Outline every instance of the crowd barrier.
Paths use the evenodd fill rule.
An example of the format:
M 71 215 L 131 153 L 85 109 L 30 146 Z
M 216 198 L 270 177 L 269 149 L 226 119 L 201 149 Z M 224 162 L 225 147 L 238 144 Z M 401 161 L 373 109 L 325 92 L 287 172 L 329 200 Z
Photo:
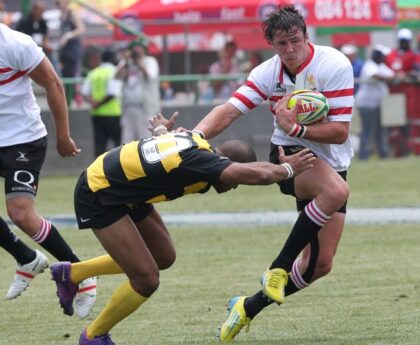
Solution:
M 58 155 L 55 148 L 55 131 L 51 116 L 48 111 L 46 101 L 41 89 L 36 88 L 37 98 L 43 110 L 42 115 L 49 132 L 49 147 L 44 168 L 44 174 L 57 174 L 76 173 L 80 172 L 94 159 L 91 120 L 89 113 L 89 107 L 85 104 L 72 101 L 70 107 L 70 124 L 73 137 L 82 150 L 81 154 L 75 158 L 58 159 Z M 190 83 L 185 92 L 180 92 L 171 99 L 162 101 L 162 111 L 165 115 L 169 115 L 174 111 L 179 111 L 180 114 L 177 125 L 192 129 L 203 116 L 207 114 L 214 106 L 225 101 L 218 99 L 201 100 L 194 85 L 203 80 L 209 81 L 218 80 L 246 80 L 244 75 L 227 76 L 193 75 L 183 76 L 161 76 L 160 80 L 173 83 Z M 261 106 L 237 121 L 228 129 L 214 140 L 212 140 L 212 144 L 216 145 L 221 141 L 229 139 L 241 139 L 255 147 L 259 160 L 268 160 L 269 143 L 273 127 L 273 120 L 267 106 Z M 391 107 L 387 107 L 388 113 L 397 120 L 402 118 L 407 128 L 405 139 L 414 153 L 420 154 L 420 82 L 415 83 L 403 84 L 391 88 L 391 97 L 398 95 L 403 97 L 399 104 L 390 98 Z M 80 84 L 84 79 L 78 78 L 63 80 L 67 84 Z M 356 125 L 352 127 L 353 135 L 357 135 L 359 130 L 357 125 L 358 119 L 354 119 Z
M 79 174 L 93 161 L 94 157 L 91 120 L 88 109 L 72 109 L 70 112 L 70 125 L 72 137 L 82 151 L 77 157 L 65 158 L 60 158 L 56 150 L 55 130 L 51 115 L 46 111 L 41 112 L 43 119 L 46 124 L 49 133 L 47 154 L 43 169 L 43 174 L 50 175 Z M 269 147 L 273 126 L 272 116 L 267 107 L 260 107 L 249 114 L 244 116 L 233 123 L 231 127 L 211 141 L 212 145 L 216 146 L 223 141 L 233 139 L 240 139 L 252 145 L 256 151 L 258 159 L 263 160 L 268 160 Z M 180 114 L 177 121 L 177 125 L 187 128 L 192 128 L 214 107 L 210 105 L 194 105 L 190 106 L 163 107 L 162 112 L 169 115 L 178 110 Z

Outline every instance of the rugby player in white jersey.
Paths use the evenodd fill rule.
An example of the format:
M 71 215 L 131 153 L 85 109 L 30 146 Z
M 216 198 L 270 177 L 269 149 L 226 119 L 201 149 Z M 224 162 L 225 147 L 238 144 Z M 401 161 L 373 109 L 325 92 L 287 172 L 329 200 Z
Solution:
M 0 23 L 0 175 L 5 179 L 5 187 L 7 214 L 15 225 L 21 229 L 35 241 L 59 260 L 78 262 L 78 258 L 53 225 L 34 210 L 40 171 L 45 158 L 47 147 L 47 132 L 40 115 L 40 109 L 36 102 L 31 83 L 32 80 L 45 89 L 48 104 L 55 123 L 57 148 L 59 155 L 63 157 L 75 156 L 80 152 L 70 135 L 66 98 L 62 83 L 48 59 L 31 37 L 11 29 Z M 27 288 L 31 280 L 49 265 L 46 256 L 39 251 L 33 251 L 29 248 L 21 245 L 4 221 L 0 221 L 0 245 L 15 257 L 17 264 L 16 274 L 7 294 L 8 299 L 16 298 Z M 96 299 L 96 279 L 83 282 L 77 301 L 77 312 L 82 318 L 88 315 Z
M 299 215 L 291 232 L 279 254 L 264 272 L 261 280 L 262 290 L 251 296 L 240 296 L 230 299 L 228 319 L 220 326 L 219 341 L 228 342 L 262 310 L 274 302 L 280 304 L 284 302 L 285 297 L 306 287 L 314 281 L 328 274 L 331 270 L 335 253 L 344 228 L 346 208 L 346 202 L 350 192 L 349 186 L 345 180 L 353 153 L 349 138 L 349 132 L 354 100 L 352 66 L 346 57 L 340 52 L 330 47 L 314 45 L 310 42 L 304 19 L 294 7 L 289 5 L 269 14 L 263 24 L 264 37 L 275 50 L 276 55 L 253 69 L 247 80 L 232 96 L 226 103 L 216 107 L 196 125 L 196 130 L 203 132 L 206 139 L 210 139 L 222 132 L 236 119 L 250 111 L 264 101 L 268 101 L 270 110 L 273 114 L 275 127 L 271 140 L 270 162 L 278 163 L 277 148 L 282 146 L 287 155 L 308 147 L 317 157 L 313 168 L 292 179 L 281 181 L 279 185 L 282 192 L 295 197 Z M 287 108 L 288 94 L 297 89 L 312 89 L 323 93 L 328 99 L 330 107 L 327 119 L 322 122 L 307 126 L 297 125 L 295 115 Z

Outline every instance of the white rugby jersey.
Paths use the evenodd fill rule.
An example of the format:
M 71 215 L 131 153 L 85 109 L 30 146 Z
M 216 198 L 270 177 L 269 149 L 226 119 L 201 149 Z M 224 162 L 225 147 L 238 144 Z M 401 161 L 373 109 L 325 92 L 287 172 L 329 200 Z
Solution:
M 46 128 L 41 119 L 40 114 L 40 109 L 36 101 L 28 74 L 41 63 L 45 56 L 41 49 L 33 40 L 30 36 L 11 29 L 4 24 L 0 24 L 0 132 L 0 147 L 10 146 L 17 144 L 29 142 L 41 138 L 47 134 Z
M 264 101 L 268 100 L 270 111 L 274 114 L 273 107 L 278 100 L 295 90 L 306 89 L 316 90 L 322 93 L 328 98 L 330 109 L 327 117 L 327 121 L 350 122 L 354 103 L 354 83 L 352 67 L 350 61 L 340 52 L 334 48 L 310 44 L 310 55 L 308 59 L 301 67 L 297 74 L 294 84 L 285 71 L 280 59 L 277 55 L 264 62 L 252 70 L 247 80 L 232 96 L 228 101 L 243 113 L 247 113 Z M 348 169 L 353 153 L 349 137 L 342 145 L 332 144 L 323 144 L 301 138 L 290 137 L 277 125 L 274 117 L 274 131 L 271 140 L 274 145 L 296 145 L 308 147 L 337 171 L 343 171 Z

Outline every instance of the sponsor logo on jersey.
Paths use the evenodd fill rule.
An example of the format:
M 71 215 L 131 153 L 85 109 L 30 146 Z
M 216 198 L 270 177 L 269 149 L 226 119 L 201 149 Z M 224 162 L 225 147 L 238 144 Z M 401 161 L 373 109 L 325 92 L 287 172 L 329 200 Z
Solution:
M 306 88 L 311 89 L 313 91 L 317 90 L 316 89 L 316 85 L 315 78 L 313 74 L 309 74 L 306 78 Z
M 287 90 L 284 85 L 279 82 L 276 85 L 274 92 L 277 93 L 284 94 L 288 91 Z

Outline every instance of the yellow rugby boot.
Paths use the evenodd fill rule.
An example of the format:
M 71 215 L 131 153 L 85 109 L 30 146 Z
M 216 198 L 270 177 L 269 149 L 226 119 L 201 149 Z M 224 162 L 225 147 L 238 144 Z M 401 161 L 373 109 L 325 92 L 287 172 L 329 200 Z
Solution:
M 263 292 L 265 296 L 279 304 L 285 303 L 284 302 L 285 297 L 284 292 L 285 287 L 288 281 L 288 276 L 287 272 L 283 269 L 279 268 L 274 268 L 272 269 L 266 269 L 263 274 L 261 278 L 261 283 Z
M 246 296 L 237 296 L 239 297 L 234 297 L 229 301 L 228 308 L 228 316 L 224 323 L 220 326 L 219 330 L 218 339 L 222 342 L 231 342 L 244 326 L 247 326 L 246 331 L 248 331 L 251 320 L 246 314 L 244 307 L 244 303 Z

